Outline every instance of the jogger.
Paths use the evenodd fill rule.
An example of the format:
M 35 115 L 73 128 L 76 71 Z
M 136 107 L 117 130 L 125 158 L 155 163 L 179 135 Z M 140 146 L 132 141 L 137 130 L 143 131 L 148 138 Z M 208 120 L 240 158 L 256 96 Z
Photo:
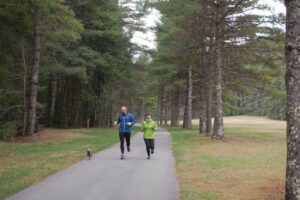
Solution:
M 154 142 L 155 135 L 155 131 L 158 130 L 158 127 L 155 121 L 152 120 L 152 116 L 151 114 L 147 114 L 146 116 L 146 120 L 143 122 L 141 130 L 144 132 L 144 140 L 146 147 L 147 157 L 148 155 L 147 159 L 150 159 L 152 153 L 153 154 L 154 152 L 154 146 L 155 140 Z
M 124 105 L 121 109 L 121 112 L 117 120 L 117 124 L 119 125 L 119 133 L 120 145 L 121 155 L 121 159 L 123 159 L 125 158 L 124 154 L 125 150 L 124 144 L 124 140 L 126 140 L 126 143 L 127 151 L 130 152 L 130 144 L 131 128 L 136 122 L 135 118 L 134 118 L 133 114 L 127 112 L 129 111 L 127 109 Z

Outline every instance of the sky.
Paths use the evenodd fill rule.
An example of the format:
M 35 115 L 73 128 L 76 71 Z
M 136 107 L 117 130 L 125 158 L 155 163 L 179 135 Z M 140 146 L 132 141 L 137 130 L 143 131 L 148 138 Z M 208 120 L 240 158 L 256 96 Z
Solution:
M 155 49 L 156 47 L 156 36 L 154 31 L 153 30 L 149 30 L 144 33 L 142 32 L 135 32 L 132 39 L 132 42 L 142 46 L 145 46 L 150 49 Z M 159 11 L 155 9 L 152 9 L 147 16 L 145 16 L 142 20 L 144 23 L 146 28 L 149 29 L 153 29 L 156 25 L 156 24 L 160 22 L 160 19 L 161 15 Z
M 141 46 L 145 46 L 149 49 L 155 49 L 156 47 L 156 36 L 154 31 L 153 30 L 157 23 L 161 22 L 160 21 L 161 14 L 157 10 L 153 9 L 152 10 L 148 15 L 143 18 L 142 19 L 143 23 L 144 21 L 145 27 L 149 30 L 144 33 L 140 32 L 135 32 L 132 39 L 132 42 Z M 268 11 L 262 11 L 262 14 L 268 14 L 285 13 L 285 8 L 284 4 L 277 0 L 260 0 L 261 5 L 262 4 L 268 4 L 272 10 Z

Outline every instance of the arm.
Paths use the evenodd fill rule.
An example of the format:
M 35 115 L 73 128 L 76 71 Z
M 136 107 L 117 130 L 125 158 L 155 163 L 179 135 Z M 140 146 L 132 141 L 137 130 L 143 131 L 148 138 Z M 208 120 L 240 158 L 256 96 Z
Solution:
M 131 116 L 131 124 L 132 122 L 131 126 L 134 126 L 132 125 L 136 124 L 137 120 L 135 118 L 133 114 Z
M 146 127 L 145 129 L 145 123 L 143 122 L 141 127 L 141 131 L 145 131 Z
M 157 131 L 158 130 L 158 126 L 155 121 L 154 123 L 153 121 L 153 127 L 152 125 L 153 130 Z
M 120 124 L 120 116 L 118 116 L 117 123 L 118 124 Z

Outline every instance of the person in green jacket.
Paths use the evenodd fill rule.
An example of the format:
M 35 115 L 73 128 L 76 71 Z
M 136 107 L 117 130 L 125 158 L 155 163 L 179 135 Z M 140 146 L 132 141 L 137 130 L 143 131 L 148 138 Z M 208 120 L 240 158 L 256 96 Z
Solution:
M 151 113 L 146 115 L 146 120 L 143 122 L 141 130 L 143 131 L 144 135 L 144 139 L 146 147 L 147 155 L 148 155 L 147 159 L 149 160 L 151 156 L 150 155 L 150 151 L 152 155 L 154 152 L 154 145 L 155 131 L 159 130 L 158 129 L 158 127 L 155 121 L 153 121 Z

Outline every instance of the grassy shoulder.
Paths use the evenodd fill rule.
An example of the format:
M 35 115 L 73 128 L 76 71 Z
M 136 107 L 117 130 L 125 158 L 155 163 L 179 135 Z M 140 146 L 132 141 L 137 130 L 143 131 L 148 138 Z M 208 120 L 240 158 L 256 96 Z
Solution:
M 285 166 L 286 151 L 285 140 L 285 122 L 270 120 L 265 118 L 249 117 L 242 116 L 238 117 L 231 117 L 225 118 L 225 127 L 226 141 L 216 141 L 202 135 L 199 135 L 196 127 L 192 130 L 183 130 L 179 128 L 168 128 L 172 134 L 173 144 L 173 148 L 176 160 L 177 172 L 180 185 L 180 195 L 182 200 L 209 200 L 220 199 L 224 200 L 253 199 L 284 199 L 284 188 Z
M 62 129 L 47 129 L 39 134 L 22 141 L 9 142 L 0 142 L 0 199 L 3 199 L 29 186 L 38 182 L 44 178 L 65 168 L 85 158 L 86 148 L 91 148 L 94 153 L 109 147 L 119 141 L 118 140 L 117 129 L 70 129 L 66 130 Z

